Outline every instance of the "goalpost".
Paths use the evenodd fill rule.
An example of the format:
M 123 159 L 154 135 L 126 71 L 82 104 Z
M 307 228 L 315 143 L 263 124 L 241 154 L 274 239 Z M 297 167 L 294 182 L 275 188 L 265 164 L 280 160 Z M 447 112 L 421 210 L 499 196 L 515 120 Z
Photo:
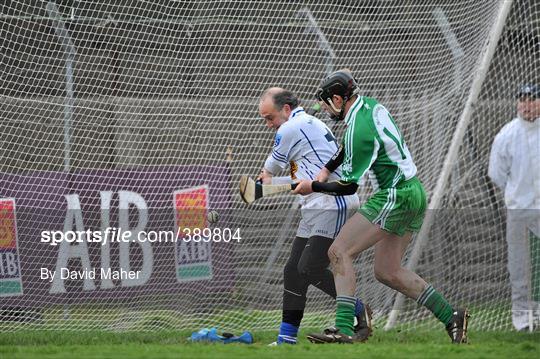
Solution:
M 431 201 L 425 227 L 412 243 L 403 260 L 456 304 L 473 306 L 475 329 L 510 329 L 510 294 L 506 265 L 502 195 L 491 188 L 486 172 L 489 149 L 496 132 L 515 115 L 514 92 L 521 83 L 540 80 L 537 57 L 539 4 L 532 0 L 441 0 L 275 1 L 216 0 L 198 1 L 176 0 L 107 1 L 87 0 L 12 1 L 1 7 L 0 87 L 0 119 L 3 129 L 0 145 L 0 330 L 13 330 L 26 320 L 47 329 L 110 330 L 195 329 L 209 325 L 231 330 L 278 328 L 282 295 L 282 272 L 300 216 L 293 197 L 286 194 L 259 200 L 249 207 L 243 204 L 236 190 L 240 175 L 256 176 L 273 145 L 273 135 L 258 116 L 258 96 L 269 86 L 284 86 L 298 95 L 305 109 L 315 104 L 314 94 L 321 80 L 333 69 L 350 68 L 358 80 L 363 95 L 375 97 L 390 110 L 403 132 Z M 373 308 L 380 325 L 410 327 L 437 325 L 426 312 L 376 281 L 372 272 L 372 249 L 355 262 L 358 275 L 358 295 Z M 134 235 L 128 243 L 62 243 L 56 246 L 41 241 L 43 231 L 91 231 L 110 234 L 114 227 Z M 236 237 L 228 243 L 136 242 L 137 235 L 173 231 L 184 239 L 194 234 L 181 231 L 199 227 Z M 334 302 L 311 287 L 303 326 L 323 327 L 333 321 Z M 51 272 L 64 266 L 75 272 L 134 271 L 138 278 L 51 278 Z M 345 127 L 317 113 L 341 139 Z M 204 214 L 211 209 L 219 212 L 220 222 L 209 224 Z M 368 180 L 358 193 L 364 201 L 372 192 Z

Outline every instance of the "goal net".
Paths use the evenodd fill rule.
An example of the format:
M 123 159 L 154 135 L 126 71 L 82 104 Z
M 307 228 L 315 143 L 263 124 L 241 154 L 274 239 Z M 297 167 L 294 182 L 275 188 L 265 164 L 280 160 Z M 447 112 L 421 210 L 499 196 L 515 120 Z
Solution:
M 277 328 L 281 319 L 282 275 L 300 215 L 296 199 L 288 194 L 261 200 L 248 207 L 242 203 L 236 189 L 240 175 L 257 175 L 272 147 L 273 135 L 258 115 L 258 96 L 269 86 L 284 86 L 297 94 L 305 108 L 312 107 L 317 86 L 328 73 L 347 66 L 355 73 L 363 94 L 376 98 L 390 110 L 403 132 L 431 200 L 472 92 L 479 86 L 479 97 L 469 113 L 470 120 L 440 192 L 441 199 L 414 268 L 454 303 L 472 306 L 475 329 L 510 329 L 510 298 L 504 235 L 505 212 L 500 192 L 491 188 L 485 172 L 493 135 L 514 115 L 514 92 L 520 83 L 537 79 L 537 20 L 540 8 L 533 0 L 514 0 L 509 16 L 502 16 L 501 0 L 384 1 L 380 0 L 336 1 L 153 0 L 131 1 L 58 0 L 44 1 L 16 0 L 0 7 L 1 46 L 0 51 L 0 118 L 3 130 L 0 147 L 0 330 L 19 328 L 127 330 L 194 329 L 212 325 L 228 330 Z M 395 293 L 374 280 L 371 250 L 357 259 L 358 295 L 374 308 L 377 320 L 384 326 L 393 310 L 400 312 L 391 325 L 438 325 L 409 299 L 398 305 Z M 334 302 L 316 289 L 309 289 L 304 326 L 322 327 L 333 321 Z M 196 235 L 195 228 L 209 228 L 215 241 L 166 241 L 169 231 L 181 239 Z M 489 48 L 497 45 L 486 77 L 477 79 Z M 344 127 L 317 113 L 341 139 Z M 205 212 L 214 209 L 221 215 L 218 223 L 208 224 Z M 368 182 L 360 191 L 362 201 L 372 192 Z M 497 24 L 504 24 L 501 36 L 493 36 Z M 108 243 L 87 241 L 108 235 Z M 403 262 L 410 261 L 414 240 Z M 114 242 L 128 232 L 127 240 Z M 199 238 L 210 238 L 206 230 Z

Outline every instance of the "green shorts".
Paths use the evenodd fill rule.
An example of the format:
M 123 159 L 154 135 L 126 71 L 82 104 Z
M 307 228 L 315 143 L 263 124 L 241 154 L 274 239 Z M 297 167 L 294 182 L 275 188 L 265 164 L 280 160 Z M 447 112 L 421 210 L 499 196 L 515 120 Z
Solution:
M 366 217 L 371 222 L 378 225 L 383 229 L 398 236 L 402 236 L 407 232 L 415 232 L 419 231 L 422 225 L 427 205 L 426 195 L 422 183 L 415 177 L 402 182 L 395 187 L 380 190 L 373 195 L 358 211 Z

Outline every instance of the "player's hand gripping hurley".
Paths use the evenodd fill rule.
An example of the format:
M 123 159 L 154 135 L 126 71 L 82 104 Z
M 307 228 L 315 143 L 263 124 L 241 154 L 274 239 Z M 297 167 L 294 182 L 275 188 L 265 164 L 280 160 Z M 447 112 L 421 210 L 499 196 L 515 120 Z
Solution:
M 259 181 L 255 181 L 251 178 L 247 176 L 242 176 L 239 185 L 240 195 L 243 201 L 247 204 L 251 204 L 256 200 L 260 198 L 281 193 L 288 192 L 295 189 L 297 185 L 296 183 L 290 184 L 268 185 L 263 184 Z

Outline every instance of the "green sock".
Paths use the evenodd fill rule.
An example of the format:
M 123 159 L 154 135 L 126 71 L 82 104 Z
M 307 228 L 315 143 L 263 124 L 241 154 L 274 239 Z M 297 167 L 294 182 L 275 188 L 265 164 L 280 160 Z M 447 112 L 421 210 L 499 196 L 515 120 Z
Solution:
M 356 298 L 347 296 L 337 296 L 336 299 L 337 306 L 336 317 L 336 328 L 340 330 L 341 333 L 352 336 L 354 333 L 354 324 L 355 308 Z
M 448 325 L 452 318 L 453 314 L 453 309 L 442 295 L 438 292 L 429 284 L 422 293 L 417 299 L 417 303 L 424 306 L 432 312 L 445 326 Z

